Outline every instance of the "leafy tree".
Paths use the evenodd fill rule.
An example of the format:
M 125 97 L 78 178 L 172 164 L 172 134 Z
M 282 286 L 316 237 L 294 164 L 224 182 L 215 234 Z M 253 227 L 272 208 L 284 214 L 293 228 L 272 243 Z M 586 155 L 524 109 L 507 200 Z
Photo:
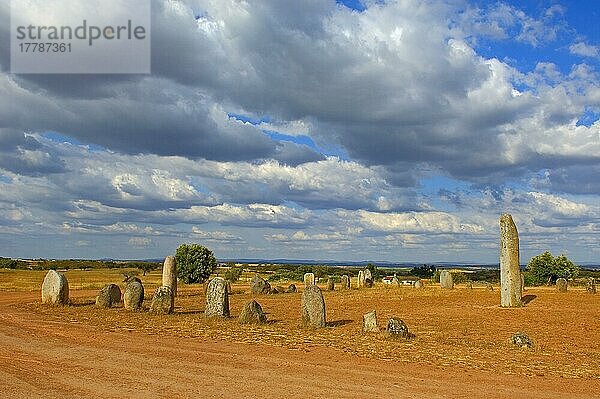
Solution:
M 149 272 L 156 269 L 158 265 L 154 263 L 146 262 L 140 262 L 136 264 L 136 267 L 140 269 L 143 273 L 143 277 L 144 276 Z
M 429 266 L 425 264 L 423 266 L 419 266 L 415 267 L 412 268 L 409 274 L 420 278 L 431 278 L 434 274 L 436 271 L 436 267 L 432 265 L 430 266 Z
M 202 283 L 208 279 L 210 275 L 217 267 L 217 261 L 212 251 L 205 247 L 198 244 L 181 244 L 176 251 L 175 257 L 177 268 L 178 277 L 186 284 L 197 283 Z
M 526 267 L 526 270 L 529 276 L 529 280 L 536 284 L 542 284 L 546 283 L 551 284 L 555 283 L 558 278 L 570 279 L 576 277 L 579 271 L 579 267 L 563 255 L 554 258 L 551 253 L 547 251 L 542 254 L 532 257 Z
M 371 263 L 368 263 L 366 267 L 369 271 L 370 270 L 373 280 L 373 281 L 381 279 L 380 278 L 380 272 L 377 267 L 377 266 Z
M 0 268 L 15 269 L 17 268 L 17 261 L 13 259 L 7 258 L 0 258 Z

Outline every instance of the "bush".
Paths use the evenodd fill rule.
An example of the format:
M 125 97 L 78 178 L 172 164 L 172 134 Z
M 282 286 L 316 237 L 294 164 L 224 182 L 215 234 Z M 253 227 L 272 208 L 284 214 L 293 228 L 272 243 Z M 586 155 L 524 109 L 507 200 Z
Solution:
M 217 266 L 217 261 L 212 251 L 205 247 L 198 244 L 182 244 L 177 248 L 175 256 L 178 277 L 186 284 L 197 283 L 202 283 L 206 281 Z
M 411 269 L 409 274 L 420 278 L 432 278 L 434 274 L 436 271 L 436 267 L 432 265 L 431 266 L 425 265 L 421 266 L 418 266 Z
M 232 283 L 234 283 L 239 280 L 242 274 L 243 270 L 241 267 L 231 267 L 224 273 L 224 278 Z
M 551 253 L 547 251 L 542 254 L 532 257 L 526 267 L 528 278 L 535 285 L 546 284 L 554 284 L 558 278 L 572 279 L 578 275 L 579 267 L 577 266 L 564 255 L 553 257 Z
M 5 258 L 0 258 L 0 268 L 15 269 L 17 268 L 17 261 L 13 259 Z

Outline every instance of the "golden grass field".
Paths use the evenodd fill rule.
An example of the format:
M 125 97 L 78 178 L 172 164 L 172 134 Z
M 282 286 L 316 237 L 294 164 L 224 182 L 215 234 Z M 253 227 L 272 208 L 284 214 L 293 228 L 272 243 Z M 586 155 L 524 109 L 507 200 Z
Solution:
M 482 370 L 494 373 L 593 379 L 600 379 L 600 294 L 590 295 L 582 288 L 572 288 L 565 294 L 548 287 L 527 288 L 525 293 L 530 301 L 523 308 L 505 309 L 499 307 L 499 287 L 490 292 L 481 285 L 471 289 L 459 285 L 453 290 L 443 290 L 429 283 L 421 291 L 410 287 L 393 287 L 378 285 L 371 289 L 352 290 L 328 292 L 324 290 L 328 327 L 316 331 L 300 327 L 300 293 L 252 296 L 247 282 L 234 284 L 230 304 L 232 318 L 225 320 L 207 320 L 203 316 L 205 298 L 202 285 L 180 285 L 174 314 L 161 316 L 142 312 L 129 312 L 122 308 L 100 309 L 94 306 L 95 292 L 108 283 L 116 283 L 122 288 L 122 270 L 65 271 L 70 286 L 72 305 L 64 307 L 42 306 L 38 300 L 24 301 L 14 306 L 59 322 L 88 325 L 100 331 L 134 332 L 161 337 L 185 337 L 282 347 L 299 351 L 308 351 L 316 347 L 332 348 L 360 357 L 447 369 Z M 408 341 L 387 339 L 383 333 L 365 333 L 361 331 L 363 314 L 376 309 L 380 327 L 384 328 L 388 317 L 397 316 L 404 320 L 416 338 Z M 45 272 L 0 270 L 0 291 L 38 292 Z M 253 298 L 261 304 L 269 319 L 269 324 L 258 326 L 240 325 L 236 319 L 242 307 Z M 158 271 L 142 277 L 146 292 L 145 311 L 149 308 L 153 291 L 160 285 L 161 277 Z M 527 333 L 536 342 L 533 349 L 514 348 L 509 341 L 512 334 L 519 331 Z M 303 283 L 294 282 L 301 291 Z

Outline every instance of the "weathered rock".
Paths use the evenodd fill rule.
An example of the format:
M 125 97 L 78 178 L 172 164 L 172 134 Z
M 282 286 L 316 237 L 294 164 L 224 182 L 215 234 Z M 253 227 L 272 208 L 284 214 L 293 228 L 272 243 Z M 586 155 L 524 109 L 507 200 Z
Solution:
M 273 294 L 281 294 L 287 292 L 285 291 L 287 290 L 280 286 L 277 286 L 272 288 L 270 293 Z
M 404 321 L 396 317 L 390 318 L 387 324 L 386 331 L 387 335 L 391 338 L 396 338 L 394 339 L 401 338 L 408 339 L 413 337 Z
M 302 325 L 317 328 L 325 327 L 326 319 L 325 304 L 321 289 L 315 285 L 308 285 L 305 289 L 302 295 L 301 302 Z
M 177 272 L 175 258 L 172 256 L 167 256 L 164 261 L 162 275 L 162 286 L 166 286 L 170 288 L 175 298 L 177 295 Z
M 467 281 L 466 285 L 467 289 L 471 289 L 472 291 L 473 287 L 473 282 L 471 281 Z
M 228 280 L 226 280 L 226 286 L 227 292 L 230 296 L 233 293 L 232 286 L 231 282 Z
M 567 290 L 568 284 L 566 279 L 562 278 L 558 278 L 556 281 L 556 286 L 558 291 L 561 292 L 567 292 Z
M 139 278 L 134 278 L 129 280 L 124 289 L 123 296 L 124 308 L 128 310 L 137 310 L 141 309 L 143 303 L 144 297 L 144 287 Z
M 452 274 L 447 270 L 442 270 L 440 273 L 440 286 L 445 289 L 452 289 L 454 288 L 454 284 Z
M 363 269 L 358 272 L 358 276 L 357 287 L 360 288 L 364 287 L 365 283 L 365 277 Z
M 399 279 L 395 273 L 391 281 L 391 285 L 396 286 L 400 286 L 400 284 L 401 284 Z
M 532 348 L 533 346 L 533 342 L 530 337 L 528 337 L 525 333 L 521 332 L 516 332 L 511 338 L 511 343 L 516 346 L 522 348 Z
M 376 311 L 374 310 L 372 311 L 367 313 L 363 315 L 363 331 L 366 332 L 379 332 L 379 328 L 377 322 L 377 318 Z
M 413 286 L 415 287 L 413 288 L 420 289 L 424 287 L 424 286 L 422 281 L 420 280 L 416 280 Z
M 241 312 L 239 316 L 239 322 L 242 323 L 253 324 L 266 323 L 267 318 L 260 304 L 254 300 L 250 300 L 244 307 Z
M 257 274 L 252 278 L 251 283 L 251 290 L 253 294 L 269 294 L 271 291 L 271 285 L 265 280 Z
M 305 273 L 303 279 L 305 287 L 306 286 L 315 285 L 315 277 L 314 273 Z
M 335 289 L 335 284 L 333 279 L 331 278 L 330 277 L 327 281 L 327 290 L 330 291 L 334 291 Z
M 369 288 L 373 287 L 374 282 L 373 277 L 370 270 L 369 269 L 365 269 L 364 272 L 364 286 L 365 288 Z
M 108 284 L 101 289 L 98 294 L 96 298 L 96 306 L 105 308 L 109 308 L 117 306 L 121 301 L 121 291 L 119 287 L 115 284 Z
M 229 308 L 229 300 L 225 280 L 220 277 L 214 277 L 209 283 L 207 288 L 205 314 L 206 317 L 229 317 L 230 313 Z
M 523 296 L 523 292 L 525 291 L 525 278 L 524 273 L 521 272 L 520 274 L 521 282 L 521 293 Z
M 591 294 L 596 294 L 597 290 L 596 288 L 595 279 L 591 277 L 589 278 L 588 279 L 586 285 L 586 291 Z
M 151 303 L 150 310 L 151 313 L 162 314 L 171 314 L 174 309 L 174 296 L 172 291 L 170 287 L 166 286 L 162 286 L 157 288 L 155 292 Z
M 521 276 L 519 252 L 519 240 L 517 228 L 510 214 L 503 214 L 500 219 L 500 280 L 501 302 L 501 307 L 518 307 L 522 306 L 522 295 Z
M 69 301 L 69 286 L 65 275 L 54 270 L 49 270 L 43 281 L 41 292 L 41 299 L 43 304 L 62 305 L 67 305 Z
M 291 284 L 287 287 L 286 292 L 287 293 L 293 293 L 297 292 L 297 288 L 295 284 Z
M 351 288 L 350 283 L 350 277 L 347 275 L 342 275 L 341 278 L 341 288 L 342 290 L 349 289 Z

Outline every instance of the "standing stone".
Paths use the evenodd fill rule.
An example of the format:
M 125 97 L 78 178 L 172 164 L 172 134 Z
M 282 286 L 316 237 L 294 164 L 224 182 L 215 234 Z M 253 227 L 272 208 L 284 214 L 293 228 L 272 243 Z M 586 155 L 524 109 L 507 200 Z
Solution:
M 591 277 L 589 278 L 588 279 L 586 285 L 586 291 L 591 294 L 596 294 L 597 290 L 596 289 L 595 279 Z
M 252 300 L 246 304 L 242 310 L 239 316 L 239 322 L 247 324 L 257 324 L 266 323 L 267 318 L 260 304 L 256 300 Z
M 144 288 L 142 283 L 138 278 L 134 278 L 129 280 L 126 284 L 123 295 L 124 308 L 128 310 L 139 310 L 142 306 L 144 298 Z
M 225 280 L 220 277 L 214 277 L 209 283 L 207 288 L 205 314 L 206 317 L 229 317 L 230 313 L 229 308 L 229 300 Z
M 493 291 L 494 289 L 492 284 L 488 282 L 486 284 L 486 289 L 489 291 Z
M 108 284 L 101 289 L 96 298 L 96 306 L 106 308 L 110 308 L 118 305 L 121 301 L 121 291 L 119 287 L 115 284 Z
M 467 281 L 466 285 L 467 289 L 471 289 L 472 291 L 473 287 L 473 282 L 471 281 Z
M 519 240 L 517 228 L 510 214 L 503 214 L 500 219 L 500 263 L 501 307 L 518 307 L 522 306 L 521 273 L 519 255 Z
M 348 275 L 342 275 L 341 278 L 341 286 L 342 290 L 350 289 L 350 279 Z
M 387 324 L 386 331 L 387 335 L 391 338 L 403 338 L 407 339 L 413 337 L 404 321 L 396 317 L 390 318 Z
M 162 314 L 171 314 L 174 309 L 174 296 L 172 291 L 170 287 L 166 286 L 162 286 L 157 288 L 155 292 L 151 303 L 150 310 L 151 313 Z
M 447 270 L 442 270 L 440 273 L 440 286 L 445 289 L 453 289 L 454 287 L 453 278 L 451 273 Z
M 271 291 L 271 287 L 269 283 L 257 274 L 252 278 L 251 283 L 251 290 L 253 294 L 269 294 Z
M 170 288 L 175 298 L 177 295 L 177 272 L 175 258 L 172 256 L 167 256 L 164 261 L 163 267 L 162 278 L 162 286 L 166 286 Z
M 520 274 L 521 282 L 521 294 L 522 292 L 522 295 L 525 290 L 525 278 L 524 273 L 521 272 Z
M 297 288 L 295 284 L 291 284 L 287 287 L 286 292 L 287 293 L 293 293 L 297 292 Z
M 360 288 L 364 287 L 365 283 L 365 278 L 364 271 L 362 270 L 360 270 L 358 274 L 358 278 L 357 287 Z
M 315 277 L 314 273 L 305 273 L 304 276 L 303 280 L 304 280 L 305 287 L 312 285 L 315 285 Z
M 364 272 L 364 286 L 367 288 L 371 288 L 373 285 L 373 278 L 370 270 L 369 269 L 365 269 Z
M 556 281 L 556 286 L 558 291 L 561 292 L 567 292 L 567 290 L 568 284 L 566 279 L 562 278 L 558 278 Z
M 424 287 L 423 282 L 419 279 L 420 280 L 416 280 L 414 284 L 414 288 L 416 289 L 420 289 Z
M 68 304 L 69 300 L 69 286 L 65 275 L 54 270 L 49 270 L 43 281 L 41 293 L 41 299 L 43 304 L 62 305 Z
M 334 291 L 335 287 L 335 284 L 333 279 L 332 278 L 328 278 L 327 283 L 327 290 L 330 291 Z
M 374 310 L 372 311 L 367 313 L 363 315 L 363 331 L 366 332 L 379 332 L 379 328 L 377 324 L 377 318 L 376 311 Z
M 305 289 L 302 295 L 301 302 L 302 324 L 305 326 L 317 328 L 325 327 L 326 314 L 325 311 L 325 304 L 321 289 L 315 285 L 308 285 Z
M 398 277 L 397 278 L 397 274 L 394 274 L 394 275 L 391 281 L 391 284 L 396 286 L 400 286 L 400 281 Z
M 226 280 L 226 284 L 227 292 L 230 296 L 233 292 L 232 285 L 230 281 L 228 280 Z

